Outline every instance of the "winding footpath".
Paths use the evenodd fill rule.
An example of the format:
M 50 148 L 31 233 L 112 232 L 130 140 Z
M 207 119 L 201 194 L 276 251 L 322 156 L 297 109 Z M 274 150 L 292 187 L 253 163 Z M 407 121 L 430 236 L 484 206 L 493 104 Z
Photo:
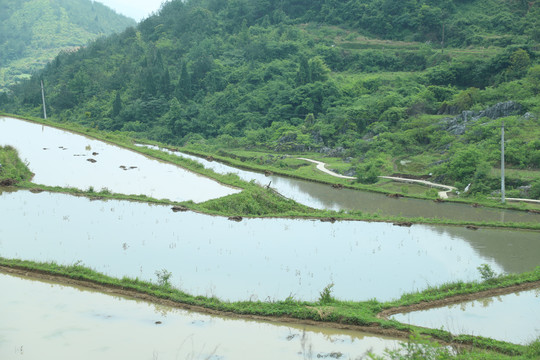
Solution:
M 414 183 L 444 189 L 443 191 L 439 191 L 438 194 L 439 198 L 444 199 L 448 199 L 448 193 L 452 191 L 457 190 L 457 188 L 452 186 L 441 184 L 435 183 L 425 180 L 402 178 L 403 177 L 383 176 L 379 176 L 379 178 L 408 183 Z M 326 164 L 323 162 L 311 159 L 305 158 L 297 158 L 298 160 L 302 160 L 314 163 L 317 165 L 316 168 L 321 171 L 332 176 L 340 178 L 353 180 L 357 178 L 338 174 L 326 168 Z M 506 198 L 506 201 L 517 202 L 526 202 L 536 204 L 540 204 L 540 200 L 519 198 Z
M 448 192 L 452 191 L 457 190 L 457 188 L 447 185 L 435 183 L 428 181 L 424 180 L 410 179 L 398 177 L 386 176 L 379 176 L 379 178 L 387 179 L 402 182 L 410 183 L 414 183 L 445 189 L 442 191 L 438 192 L 439 197 L 443 199 L 448 199 Z M 356 177 L 346 176 L 338 174 L 326 168 L 326 164 L 323 162 L 311 159 L 305 158 L 297 158 L 297 159 L 315 163 L 318 170 L 335 177 L 346 179 L 356 179 Z
M 415 183 L 444 189 L 446 190 L 440 191 L 438 193 L 439 197 L 443 199 L 447 199 L 448 197 L 448 193 L 452 191 L 457 190 L 455 187 L 447 185 L 435 183 L 428 181 L 424 180 L 410 179 L 398 177 L 386 176 L 379 176 L 379 178 L 388 179 L 396 181 L 404 182 L 409 183 Z
M 317 164 L 316 168 L 321 171 L 332 176 L 345 179 L 356 179 L 356 177 L 352 177 L 338 174 L 330 170 L 328 170 L 325 166 L 327 165 L 323 162 L 306 158 L 297 158 L 298 160 L 302 160 L 310 162 Z

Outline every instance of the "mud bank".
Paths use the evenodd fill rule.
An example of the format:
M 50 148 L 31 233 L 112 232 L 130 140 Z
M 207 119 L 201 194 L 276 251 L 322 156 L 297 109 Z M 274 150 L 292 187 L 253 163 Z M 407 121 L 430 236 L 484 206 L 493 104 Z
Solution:
M 407 313 L 417 311 L 421 311 L 446 306 L 453 305 L 465 302 L 477 300 L 484 298 L 510 294 L 517 292 L 540 288 L 540 281 L 534 281 L 506 287 L 487 290 L 474 293 L 453 296 L 448 298 L 404 306 L 389 308 L 377 314 L 377 318 L 386 319 L 395 314 L 402 313 Z

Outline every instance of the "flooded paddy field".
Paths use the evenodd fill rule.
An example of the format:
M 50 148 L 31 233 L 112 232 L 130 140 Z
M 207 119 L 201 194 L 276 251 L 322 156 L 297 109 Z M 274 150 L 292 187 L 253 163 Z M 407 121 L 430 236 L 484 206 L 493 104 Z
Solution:
M 449 202 L 438 203 L 431 201 L 408 198 L 402 198 L 396 199 L 388 197 L 384 194 L 350 189 L 334 189 L 330 185 L 274 175 L 266 176 L 261 173 L 239 169 L 214 161 L 209 161 L 203 158 L 176 151 L 161 149 L 175 155 L 193 160 L 203 164 L 205 168 L 211 169 L 220 174 L 234 173 L 247 182 L 253 180 L 262 185 L 271 183 L 271 187 L 284 196 L 292 199 L 299 203 L 318 209 L 343 210 L 358 210 L 368 213 L 378 213 L 385 216 L 392 216 L 438 218 L 467 221 L 535 222 L 540 222 L 540 214 L 529 213 L 524 211 L 479 207 L 475 208 L 469 205 Z
M 171 285 L 193 295 L 215 296 L 225 300 L 283 300 L 287 298 L 314 301 L 328 284 L 334 284 L 332 296 L 344 300 L 392 300 L 405 293 L 453 281 L 480 280 L 478 265 L 487 264 L 497 273 L 518 273 L 532 270 L 539 265 L 540 233 L 533 231 L 490 229 L 469 230 L 463 227 L 417 225 L 401 227 L 386 223 L 346 222 L 333 223 L 298 219 L 245 219 L 240 222 L 192 212 L 174 213 L 170 207 L 118 200 L 103 201 L 46 192 L 35 194 L 24 190 L 13 192 L 0 189 L 0 257 L 55 262 L 66 265 L 78 263 L 119 279 L 124 276 L 157 282 L 156 272 L 165 270 L 172 274 Z M 44 349 L 51 342 L 50 353 L 69 354 L 77 347 L 84 350 L 79 352 L 106 359 L 130 356 L 131 350 L 117 351 L 136 342 L 132 358 L 198 358 L 220 359 L 237 358 L 260 358 L 261 344 L 273 348 L 268 358 L 306 359 L 306 339 L 303 328 L 220 318 L 200 320 L 200 315 L 110 296 L 50 284 L 45 287 L 57 292 L 40 294 L 41 283 L 0 274 L 0 288 L 15 292 L 14 297 L 0 297 L 1 316 L 12 322 L 0 323 L 0 356 L 38 358 L 39 352 L 18 340 L 19 333 Z M 14 145 L 36 174 L 34 182 L 46 185 L 101 189 L 128 194 L 143 194 L 157 198 L 202 201 L 238 191 L 175 166 L 150 159 L 136 153 L 68 132 L 15 119 L 0 118 L 0 144 Z M 198 161 L 219 173 L 236 173 L 244 180 L 268 184 L 287 197 L 312 207 L 339 210 L 354 209 L 386 215 L 441 217 L 458 220 L 539 222 L 540 216 L 524 212 L 473 207 L 466 205 L 407 199 L 390 199 L 384 195 L 345 189 L 337 190 L 327 185 L 235 169 L 219 163 L 177 153 Z M 316 350 L 313 356 L 327 357 L 336 349 L 350 358 L 356 358 L 371 347 L 382 349 L 387 340 L 364 341 L 363 335 L 331 330 L 305 329 Z M 448 330 L 466 328 L 459 317 Z M 525 342 L 538 335 L 538 329 L 527 330 Z M 38 333 L 19 325 L 24 322 L 36 329 L 47 329 Z M 56 309 L 72 315 L 52 317 Z M 474 335 L 493 336 L 472 327 Z M 445 326 L 429 315 L 433 322 L 426 326 Z M 202 331 L 188 327 L 194 324 L 204 324 Z M 505 308 L 533 305 L 515 305 L 505 300 Z M 38 322 L 25 322 L 33 315 Z M 71 297 L 69 291 L 84 295 Z M 498 318 L 497 313 L 485 317 Z M 90 325 L 78 326 L 88 320 Z M 94 308 L 104 309 L 96 314 Z M 281 330 L 268 330 L 273 326 Z
M 211 179 L 199 175 L 177 166 L 146 157 L 138 153 L 80 135 L 51 127 L 12 118 L 0 117 L 0 145 L 11 145 L 18 150 L 20 158 L 27 163 L 34 175 L 33 183 L 51 186 L 72 187 L 84 190 L 92 188 L 97 192 L 105 188 L 112 192 L 130 195 L 144 195 L 159 199 L 163 198 L 175 201 L 191 200 L 199 202 L 239 192 L 239 190 L 225 186 Z
M 486 298 L 428 310 L 393 315 L 392 318 L 400 322 L 425 327 L 443 329 L 455 334 L 464 334 L 488 337 L 499 340 L 522 344 L 530 343 L 540 336 L 540 288 L 533 290 L 525 291 L 512 294 Z
M 540 251 L 539 232 L 529 231 L 482 229 L 474 231 L 459 227 L 415 225 L 409 228 L 386 223 L 344 222 L 329 223 L 312 220 L 274 219 L 245 219 L 240 223 L 221 218 L 190 212 L 174 214 L 169 207 L 124 201 L 102 201 L 50 193 L 34 194 L 28 191 L 4 192 L 0 195 L 0 218 L 4 219 L 0 232 L 0 257 L 40 261 L 52 261 L 67 265 L 79 262 L 102 273 L 116 277 L 126 276 L 156 281 L 156 272 L 164 269 L 172 273 L 171 285 L 195 295 L 216 296 L 225 300 L 282 300 L 290 296 L 303 300 L 317 300 L 321 289 L 334 282 L 334 297 L 345 300 L 365 300 L 376 298 L 381 301 L 397 298 L 403 293 L 458 280 L 479 280 L 478 265 L 485 263 L 498 273 L 531 271 L 537 264 Z
M 206 315 L 124 297 L 108 295 L 83 288 L 67 286 L 8 275 L 0 273 L 0 288 L 7 289 L 0 298 L 0 359 L 42 359 L 45 353 L 48 358 L 69 359 L 101 359 L 105 360 L 128 359 L 223 359 L 293 359 L 326 358 L 358 359 L 370 350 L 380 355 L 386 347 L 392 349 L 398 346 L 398 340 L 347 330 L 334 330 L 329 328 L 265 322 Z

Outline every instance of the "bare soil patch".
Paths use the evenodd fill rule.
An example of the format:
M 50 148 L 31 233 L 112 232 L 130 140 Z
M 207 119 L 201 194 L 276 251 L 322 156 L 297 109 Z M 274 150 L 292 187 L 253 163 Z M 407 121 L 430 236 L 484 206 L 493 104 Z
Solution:
M 16 185 L 16 181 L 14 179 L 8 178 L 0 181 L 0 186 L 12 186 Z

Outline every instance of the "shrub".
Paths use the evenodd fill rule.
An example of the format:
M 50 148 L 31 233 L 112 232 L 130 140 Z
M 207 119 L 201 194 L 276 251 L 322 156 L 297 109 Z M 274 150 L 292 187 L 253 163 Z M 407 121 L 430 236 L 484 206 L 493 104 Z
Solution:
M 158 284 L 161 286 L 168 287 L 166 288 L 170 287 L 170 281 L 169 281 L 173 274 L 165 269 L 161 269 L 163 270 L 157 271 L 155 273 L 158 279 Z
M 496 274 L 491 267 L 487 264 L 483 264 L 477 267 L 477 268 L 480 273 L 483 280 L 484 281 L 488 281 L 493 280 L 496 276 Z
M 326 304 L 331 303 L 335 301 L 334 297 L 332 295 L 332 288 L 334 287 L 334 283 L 330 283 L 320 292 L 319 303 L 322 304 Z

